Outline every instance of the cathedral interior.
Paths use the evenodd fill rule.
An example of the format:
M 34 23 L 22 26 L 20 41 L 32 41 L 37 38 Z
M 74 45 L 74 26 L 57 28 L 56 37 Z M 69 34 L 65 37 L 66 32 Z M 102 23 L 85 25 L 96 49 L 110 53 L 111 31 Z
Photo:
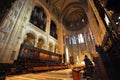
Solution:
M 0 3 L 0 80 L 17 80 L 15 79 L 21 80 L 119 80 L 120 78 L 119 71 L 120 73 L 120 4 L 119 6 L 120 1 L 116 0 L 59 0 L 1 0 Z M 94 67 L 93 75 L 88 78 L 84 78 L 80 75 L 82 75 L 86 68 L 85 56 L 88 56 L 89 60 L 90 60 Z M 52 74 L 56 75 L 61 72 L 64 76 L 59 74 L 59 78 L 44 78 Z M 64 73 L 67 72 L 71 75 L 69 79 L 68 73 Z M 66 79 L 60 77 L 65 77 L 66 74 Z M 32 78 L 27 77 L 32 75 Z M 18 74 L 18 77 L 14 76 Z M 23 76 L 25 78 L 19 78 Z M 33 74 L 30 73 L 35 73 Z

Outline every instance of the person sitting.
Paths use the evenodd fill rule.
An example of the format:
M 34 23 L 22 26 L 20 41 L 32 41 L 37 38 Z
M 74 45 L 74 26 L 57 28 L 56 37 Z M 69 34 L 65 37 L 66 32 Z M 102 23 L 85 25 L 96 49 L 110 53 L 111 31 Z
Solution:
M 83 75 L 85 76 L 83 77 L 92 77 L 93 75 L 93 71 L 94 67 L 92 63 L 86 54 L 84 59 L 85 65 L 85 70 Z

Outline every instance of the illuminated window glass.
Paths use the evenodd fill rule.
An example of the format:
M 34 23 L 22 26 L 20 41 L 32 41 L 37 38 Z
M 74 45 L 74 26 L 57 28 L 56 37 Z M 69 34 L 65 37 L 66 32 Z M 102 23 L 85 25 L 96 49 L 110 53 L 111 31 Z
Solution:
M 80 43 L 84 43 L 84 39 L 82 34 L 79 34 L 78 37 L 78 42 Z
M 69 39 L 70 44 L 77 44 L 76 39 L 76 37 L 74 36 Z

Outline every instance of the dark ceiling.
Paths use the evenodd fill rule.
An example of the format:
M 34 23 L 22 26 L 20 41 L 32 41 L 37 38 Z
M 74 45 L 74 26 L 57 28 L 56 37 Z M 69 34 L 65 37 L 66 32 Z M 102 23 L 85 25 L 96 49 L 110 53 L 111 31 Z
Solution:
M 4 10 L 5 9 L 10 7 L 12 2 L 16 1 L 14 0 L 1 0 L 0 3 L 0 11 Z
M 116 13 L 120 13 L 120 0 L 108 0 L 107 5 L 106 6 L 108 10 L 112 10 L 116 12 Z
M 1 0 L 0 3 L 0 23 L 2 19 L 7 11 L 8 10 L 11 8 L 11 4 L 16 0 Z

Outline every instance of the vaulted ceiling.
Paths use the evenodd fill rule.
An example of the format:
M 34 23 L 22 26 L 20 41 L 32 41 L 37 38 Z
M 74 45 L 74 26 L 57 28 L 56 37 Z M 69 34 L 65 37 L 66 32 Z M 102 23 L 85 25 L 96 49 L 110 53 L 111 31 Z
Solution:
M 59 20 L 63 23 L 66 29 L 72 31 L 76 31 L 81 29 L 85 27 L 88 23 L 87 17 L 84 9 L 87 8 L 87 0 L 49 0 L 49 3 L 51 7 L 51 11 L 58 19 Z

